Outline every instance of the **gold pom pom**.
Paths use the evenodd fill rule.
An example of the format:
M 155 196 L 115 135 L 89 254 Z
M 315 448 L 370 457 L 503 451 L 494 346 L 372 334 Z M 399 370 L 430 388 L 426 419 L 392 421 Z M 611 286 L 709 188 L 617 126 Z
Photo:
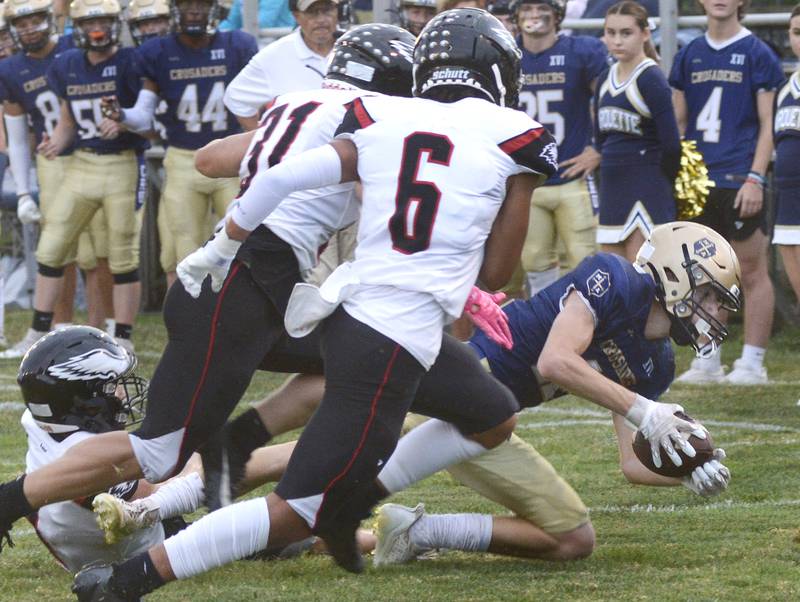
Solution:
M 681 149 L 680 168 L 676 178 L 674 188 L 677 210 L 677 220 L 688 220 L 699 216 L 702 212 L 708 197 L 709 189 L 715 185 L 713 181 L 708 178 L 708 169 L 704 162 L 702 154 L 698 151 L 694 140 L 681 140 Z

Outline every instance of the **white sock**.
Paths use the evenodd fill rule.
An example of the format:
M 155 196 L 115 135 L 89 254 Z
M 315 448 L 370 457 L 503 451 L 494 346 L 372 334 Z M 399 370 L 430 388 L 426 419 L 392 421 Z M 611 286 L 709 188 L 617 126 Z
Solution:
M 105 318 L 105 330 L 109 336 L 115 336 L 115 327 L 116 323 L 114 319 L 110 318 Z
M 539 272 L 526 272 L 526 283 L 529 296 L 533 296 L 534 295 L 554 282 L 559 279 L 560 271 L 558 266 Z
M 192 473 L 183 477 L 176 478 L 168 482 L 147 498 L 149 502 L 154 503 L 159 509 L 159 516 L 161 520 L 194 512 L 200 507 L 204 500 L 204 484 L 198 473 Z
M 467 439 L 451 424 L 435 419 L 431 419 L 411 431 L 400 439 L 394 452 L 377 477 L 389 493 L 395 493 L 445 468 L 472 458 L 485 452 L 486 448 L 474 441 Z
M 441 515 L 423 515 L 411 528 L 409 532 L 412 543 L 423 549 L 444 548 L 465 551 L 483 552 L 487 550 L 491 542 L 493 520 L 491 515 L 477 514 L 445 514 Z
M 185 579 L 248 556 L 267 547 L 269 537 L 270 521 L 266 498 L 261 497 L 228 506 L 207 515 L 174 536 L 165 540 L 164 545 L 172 571 L 178 579 Z
M 697 365 L 701 369 L 710 372 L 715 372 L 721 368 L 721 348 L 718 348 L 712 355 L 706 358 L 695 358 Z
M 762 368 L 766 350 L 767 349 L 747 344 L 744 344 L 742 351 L 741 358 L 742 361 L 750 366 L 757 368 Z

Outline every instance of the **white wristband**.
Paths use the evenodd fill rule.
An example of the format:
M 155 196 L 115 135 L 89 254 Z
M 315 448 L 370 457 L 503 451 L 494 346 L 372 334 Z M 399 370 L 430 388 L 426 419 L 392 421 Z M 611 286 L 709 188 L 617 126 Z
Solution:
M 634 403 L 628 411 L 625 417 L 629 424 L 638 429 L 645 417 L 648 410 L 655 402 L 637 394 Z
M 155 111 L 159 101 L 159 96 L 150 90 L 143 89 L 139 91 L 135 105 L 132 107 L 120 110 L 120 122 L 132 131 L 139 133 L 148 131 L 152 129 Z

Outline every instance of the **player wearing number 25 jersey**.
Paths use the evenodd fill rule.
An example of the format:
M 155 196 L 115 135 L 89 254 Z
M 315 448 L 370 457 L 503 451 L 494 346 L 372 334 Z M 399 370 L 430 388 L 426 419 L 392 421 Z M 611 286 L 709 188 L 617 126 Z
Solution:
M 206 178 L 194 168 L 194 152 L 211 141 L 240 131 L 239 124 L 222 102 L 226 87 L 257 51 L 256 41 L 251 35 L 241 31 L 215 32 L 222 7 L 216 0 L 179 0 L 172 3 L 176 32 L 146 41 L 138 49 L 143 78 L 143 89 L 137 102 L 146 117 L 137 116 L 136 107 L 125 111 L 123 122 L 137 130 L 136 121 L 141 121 L 142 129 L 150 129 L 158 97 L 167 103 L 167 111 L 158 117 L 165 128 L 168 147 L 164 159 L 166 181 L 159 210 L 164 212 L 164 223 L 170 234 L 167 241 L 174 247 L 162 253 L 162 267 L 167 274 L 174 273 L 175 264 L 209 237 L 208 214 L 211 208 L 219 219 L 224 215 L 228 204 L 238 191 L 239 182 L 237 178 L 215 179 Z
M 563 0 L 516 0 L 511 6 L 512 15 L 520 29 L 518 43 L 522 52 L 521 68 L 523 80 L 520 102 L 521 108 L 547 128 L 557 141 L 560 169 L 539 188 L 532 199 L 528 234 L 522 256 L 522 267 L 526 273 L 529 293 L 534 294 L 558 278 L 559 268 L 572 269 L 587 255 L 595 250 L 594 181 L 590 170 L 583 173 L 569 172 L 568 177 L 564 177 L 564 162 L 584 153 L 597 156 L 591 145 L 592 130 L 591 103 L 598 76 L 606 67 L 607 50 L 599 39 L 586 36 L 565 36 L 558 33 L 565 6 Z M 566 265 L 559 266 L 557 244 L 559 239 L 563 241 L 567 257 Z

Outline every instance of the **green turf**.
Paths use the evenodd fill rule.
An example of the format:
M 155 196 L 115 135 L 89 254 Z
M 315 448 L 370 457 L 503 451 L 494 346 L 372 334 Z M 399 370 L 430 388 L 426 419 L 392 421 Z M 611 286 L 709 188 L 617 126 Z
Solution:
M 352 576 L 334 568 L 329 558 L 314 557 L 272 562 L 240 562 L 190 581 L 170 585 L 151 597 L 156 600 L 227 601 L 262 600 L 393 600 L 454 602 L 500 600 L 800 600 L 798 517 L 800 506 L 800 422 L 800 366 L 797 361 L 800 339 L 796 330 L 784 330 L 774 338 L 766 362 L 775 384 L 765 387 L 672 387 L 668 397 L 708 424 L 718 444 L 727 450 L 734 480 L 728 493 L 709 501 L 692 495 L 682 488 L 656 489 L 627 485 L 617 466 L 616 444 L 609 424 L 580 423 L 607 419 L 577 411 L 598 408 L 569 397 L 548 405 L 542 413 L 522 415 L 518 433 L 536 446 L 571 483 L 591 509 L 598 540 L 597 549 L 589 559 L 570 563 L 552 563 L 449 552 L 435 559 Z M 0 554 L 0 602 L 69 600 L 70 576 L 58 567 L 25 522 L 15 526 L 17 547 Z M 448 475 L 438 475 L 395 497 L 397 502 L 412 504 L 422 499 L 433 512 L 503 512 L 498 507 L 453 482 Z M 0 412 L 0 478 L 8 479 L 23 469 L 25 445 L 16 410 Z M 158 314 L 142 316 L 134 338 L 138 350 L 144 352 L 141 374 L 150 375 L 164 340 L 163 328 Z M 13 385 L 17 362 L 1 361 L 0 366 L 0 401 L 20 401 Z M 245 402 L 257 399 L 281 381 L 276 377 L 259 373 L 245 396 Z M 6 332 L 13 341 L 23 334 L 30 316 L 25 311 L 8 314 Z M 739 352 L 740 340 L 737 332 L 724 350 L 724 362 L 730 364 Z M 678 357 L 678 370 L 686 368 L 690 356 L 682 350 Z M 541 423 L 565 421 L 569 423 L 543 427 Z M 756 430 L 752 424 L 772 425 Z

